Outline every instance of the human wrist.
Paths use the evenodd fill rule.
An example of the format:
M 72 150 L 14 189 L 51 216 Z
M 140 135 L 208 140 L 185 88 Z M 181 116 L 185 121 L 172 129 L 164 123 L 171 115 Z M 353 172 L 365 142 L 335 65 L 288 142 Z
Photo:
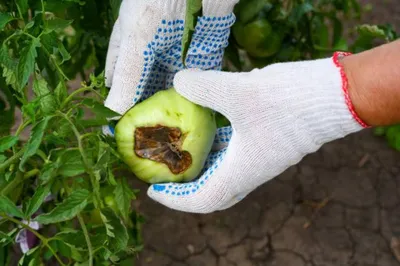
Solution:
M 400 72 L 400 68 L 397 63 L 400 59 L 397 52 L 400 48 L 400 42 L 396 41 L 361 53 L 348 56 L 341 59 L 341 64 L 348 79 L 348 89 L 350 98 L 356 112 L 361 119 L 370 126 L 383 126 L 395 124 L 400 122 L 400 85 L 398 78 Z
M 360 55 L 357 54 L 342 58 L 340 63 L 343 67 L 346 77 L 348 81 L 348 94 L 355 111 L 361 120 L 362 119 L 367 124 L 371 126 L 376 126 L 380 124 L 379 120 L 375 117 L 374 113 L 375 106 L 374 101 L 371 96 L 371 92 L 370 88 L 375 86 L 371 84 L 368 84 L 362 73 L 363 66 L 361 64 Z

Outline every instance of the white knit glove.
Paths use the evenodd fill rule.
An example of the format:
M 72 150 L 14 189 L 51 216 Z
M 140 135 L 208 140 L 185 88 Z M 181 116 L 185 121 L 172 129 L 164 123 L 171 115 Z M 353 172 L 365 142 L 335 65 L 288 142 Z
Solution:
M 113 28 L 106 60 L 106 85 L 111 88 L 104 105 L 122 115 L 137 103 L 149 97 L 157 91 L 171 87 L 174 76 L 176 72 L 185 68 L 182 62 L 181 53 L 181 44 L 183 35 L 186 6 L 186 0 L 124 0 L 121 4 L 119 16 Z M 199 18 L 192 39 L 186 60 L 186 67 L 190 68 L 194 67 L 202 69 L 221 69 L 223 53 L 227 45 L 231 27 L 235 20 L 233 9 L 238 0 L 203 0 L 203 16 Z M 112 128 L 104 127 L 105 133 L 113 135 Z
M 291 166 L 296 164 L 306 155 L 319 149 L 323 144 L 360 130 L 366 126 L 355 113 L 348 95 L 345 75 L 338 62 L 339 52 L 334 57 L 311 61 L 273 64 L 262 69 L 256 69 L 248 73 L 228 73 L 217 71 L 185 70 L 175 75 L 174 85 L 177 91 L 193 102 L 218 111 L 226 116 L 232 122 L 232 128 L 225 128 L 226 135 L 222 134 L 218 140 L 229 141 L 228 147 L 211 155 L 202 176 L 193 182 L 184 184 L 154 184 L 148 190 L 148 196 L 168 207 L 185 212 L 206 213 L 225 209 L 235 204 L 260 185 L 277 176 Z

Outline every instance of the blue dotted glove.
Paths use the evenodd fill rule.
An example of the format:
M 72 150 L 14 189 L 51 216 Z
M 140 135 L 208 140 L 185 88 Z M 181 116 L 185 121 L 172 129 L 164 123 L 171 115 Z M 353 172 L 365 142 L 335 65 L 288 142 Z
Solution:
M 186 0 L 171 0 L 165 1 L 157 0 L 124 0 L 121 5 L 119 17 L 114 26 L 110 41 L 106 64 L 106 83 L 111 89 L 105 103 L 107 107 L 122 115 L 136 104 L 151 96 L 157 91 L 172 87 L 175 74 L 183 69 L 181 43 L 183 34 Z M 203 0 L 203 16 L 198 19 L 185 62 L 187 68 L 198 68 L 206 70 L 221 70 L 224 50 L 228 44 L 230 29 L 235 20 L 233 9 L 238 0 Z M 222 159 L 233 130 L 229 127 L 218 129 L 214 146 L 217 150 L 209 155 L 201 178 L 194 183 L 184 184 L 183 186 L 175 184 L 150 186 L 149 191 L 163 191 L 164 195 L 177 196 L 194 194 L 215 170 Z M 105 126 L 104 133 L 114 135 L 112 126 Z
M 185 68 L 182 62 L 181 53 L 182 55 L 181 44 L 183 34 L 186 0 L 170 0 L 166 1 L 158 0 L 124 0 L 121 5 L 119 16 L 114 26 L 110 40 L 106 63 L 106 85 L 112 88 L 105 102 L 107 107 L 122 115 L 137 103 L 151 96 L 156 92 L 173 86 L 174 75 L 179 71 Z M 185 61 L 187 68 L 196 68 L 217 70 L 221 69 L 224 50 L 228 44 L 230 29 L 236 19 L 232 11 L 237 0 L 212 1 L 206 0 L 202 2 L 204 16 L 199 18 Z M 112 134 L 112 127 L 107 127 L 104 132 Z

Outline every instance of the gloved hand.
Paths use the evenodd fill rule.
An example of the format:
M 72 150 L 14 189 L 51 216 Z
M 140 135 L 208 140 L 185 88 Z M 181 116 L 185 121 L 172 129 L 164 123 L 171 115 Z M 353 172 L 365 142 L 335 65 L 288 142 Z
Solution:
M 186 0 L 124 0 L 121 4 L 119 16 L 114 26 L 109 45 L 106 61 L 106 85 L 111 88 L 104 105 L 122 115 L 137 103 L 147 98 L 159 90 L 171 87 L 174 76 L 176 72 L 185 68 L 182 62 L 181 53 L 181 46 L 186 8 Z M 230 28 L 234 24 L 235 17 L 232 12 L 234 6 L 239 0 L 203 0 L 203 16 L 199 17 L 185 63 L 188 68 L 196 67 L 203 69 L 221 69 L 223 52 L 228 43 Z M 107 126 L 102 130 L 107 134 L 113 134 L 112 128 Z
M 184 184 L 154 184 L 148 190 L 148 196 L 170 208 L 186 212 L 207 213 L 228 208 L 237 203 L 257 187 L 280 174 L 289 167 L 296 164 L 306 155 L 319 149 L 323 144 L 358 131 L 367 126 L 356 114 L 348 94 L 347 81 L 345 74 L 339 63 L 340 54 L 336 53 L 332 58 L 300 62 L 278 63 L 246 73 L 228 73 L 217 71 L 185 70 L 176 74 L 174 84 L 177 91 L 191 101 L 222 113 L 231 121 L 232 128 L 225 128 L 226 135 L 222 134 L 217 140 L 229 141 L 228 147 L 211 155 L 202 176 L 193 182 Z

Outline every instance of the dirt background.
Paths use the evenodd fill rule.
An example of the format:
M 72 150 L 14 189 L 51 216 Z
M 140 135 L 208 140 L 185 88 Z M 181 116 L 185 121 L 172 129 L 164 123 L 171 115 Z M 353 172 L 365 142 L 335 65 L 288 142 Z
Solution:
M 240 203 L 225 211 L 206 215 L 198 215 L 183 213 L 168 209 L 148 199 L 145 193 L 147 186 L 139 182 L 135 185 L 141 189 L 140 201 L 135 202 L 147 221 L 143 228 L 145 248 L 138 256 L 137 265 L 144 266 L 185 266 L 350 266 L 400 266 L 392 247 L 400 230 L 400 153 L 389 148 L 384 140 L 373 136 L 371 131 L 367 130 L 325 145 L 317 152 L 308 156 L 299 164 L 289 169 L 280 176 L 258 188 Z M 363 18 L 363 22 L 376 23 L 392 23 L 400 31 L 400 0 L 364 0 L 363 3 L 374 5 L 372 11 Z

